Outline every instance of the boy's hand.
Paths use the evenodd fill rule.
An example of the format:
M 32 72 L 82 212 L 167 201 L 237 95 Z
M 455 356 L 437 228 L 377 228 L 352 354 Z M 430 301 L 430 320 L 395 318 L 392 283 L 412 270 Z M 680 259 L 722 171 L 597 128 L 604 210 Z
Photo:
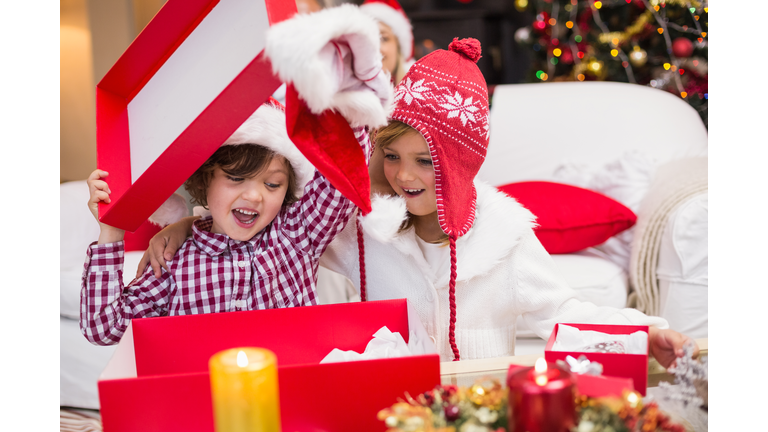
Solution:
M 191 229 L 192 225 L 199 217 L 194 216 L 183 218 L 178 222 L 172 224 L 165 227 L 150 240 L 148 248 L 143 255 L 138 267 L 136 275 L 137 278 L 143 274 L 148 264 L 152 267 L 155 277 L 159 279 L 162 275 L 162 269 L 169 270 L 167 266 L 166 262 L 171 261 L 176 252 L 184 242 Z
M 88 205 L 91 212 L 99 224 L 101 229 L 98 244 L 103 244 L 115 242 L 123 240 L 125 231 L 105 224 L 100 221 L 98 217 L 98 202 L 111 203 L 110 197 L 111 191 L 106 182 L 101 178 L 106 178 L 109 174 L 105 171 L 97 169 L 87 178 L 87 184 L 89 188 L 90 195 Z
M 695 341 L 680 333 L 670 329 L 661 329 L 651 326 L 649 330 L 650 353 L 663 367 L 668 368 L 676 364 L 676 359 L 683 356 L 683 345 L 689 340 L 693 343 L 694 347 L 693 357 L 696 358 L 699 353 L 699 348 Z
M 88 203 L 88 206 L 96 220 L 100 222 L 98 218 L 98 203 L 101 201 L 107 203 L 111 202 L 110 196 L 111 192 L 106 182 L 100 179 L 108 177 L 108 172 L 97 169 L 91 173 L 87 180 L 87 184 L 89 188 L 90 195 Z

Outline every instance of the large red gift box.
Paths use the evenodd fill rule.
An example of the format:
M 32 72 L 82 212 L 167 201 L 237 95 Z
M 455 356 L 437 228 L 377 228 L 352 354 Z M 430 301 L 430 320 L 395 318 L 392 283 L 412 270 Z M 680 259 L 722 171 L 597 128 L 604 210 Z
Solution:
M 603 375 L 611 377 L 620 377 L 632 379 L 636 391 L 645 397 L 648 378 L 648 358 L 647 349 L 645 354 L 629 354 L 586 352 L 552 351 L 560 324 L 556 324 L 549 338 L 545 348 L 545 359 L 549 362 L 554 362 L 558 360 L 564 360 L 569 355 L 577 359 L 583 354 L 588 360 L 597 362 L 603 365 Z M 576 324 L 562 323 L 580 330 L 588 330 L 611 334 L 630 334 L 638 331 L 649 332 L 649 326 L 622 325 Z
M 168 0 L 98 84 L 96 90 L 97 142 L 97 166 L 110 174 L 107 179 L 112 193 L 110 204 L 100 203 L 99 214 L 101 222 L 132 232 L 138 228 L 280 85 L 263 53 L 267 31 L 270 25 L 289 18 L 297 12 L 295 2 L 280 0 Z
M 277 355 L 280 406 L 283 431 L 386 431 L 386 425 L 376 417 L 378 411 L 391 405 L 406 392 L 415 395 L 432 389 L 440 383 L 439 355 L 416 313 L 405 299 L 253 311 L 137 319 L 133 320 L 98 382 L 102 421 L 105 432 L 156 431 L 214 432 L 214 427 L 208 361 L 213 354 L 225 349 L 248 346 L 269 348 Z M 334 348 L 362 353 L 375 332 L 383 326 L 401 334 L 406 341 L 416 337 L 432 354 L 397 358 L 318 364 Z

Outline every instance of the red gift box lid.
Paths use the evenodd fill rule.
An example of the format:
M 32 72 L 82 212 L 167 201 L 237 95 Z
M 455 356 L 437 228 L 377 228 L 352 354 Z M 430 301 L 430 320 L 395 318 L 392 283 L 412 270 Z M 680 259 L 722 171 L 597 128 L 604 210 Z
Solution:
M 266 0 L 168 0 L 98 84 L 96 90 L 97 138 L 97 166 L 110 173 L 111 204 L 100 203 L 99 215 L 102 222 L 133 233 L 280 85 L 263 53 L 268 25 L 287 19 L 297 12 L 294 1 Z

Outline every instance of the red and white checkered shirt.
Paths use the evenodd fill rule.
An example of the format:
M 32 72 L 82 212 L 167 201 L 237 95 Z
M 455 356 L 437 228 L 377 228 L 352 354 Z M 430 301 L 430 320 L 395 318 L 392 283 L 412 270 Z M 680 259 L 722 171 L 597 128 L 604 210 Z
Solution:
M 355 209 L 354 204 L 343 196 L 318 171 L 307 185 L 300 201 L 284 207 L 270 224 L 248 241 L 236 241 L 223 234 L 211 233 L 212 219 L 208 217 L 195 222 L 192 237 L 185 241 L 159 279 L 154 277 L 151 267 L 125 288 L 122 281 L 124 247 L 122 242 L 97 245 L 95 241 L 88 249 L 82 279 L 80 328 L 85 337 L 94 344 L 109 345 L 118 343 L 126 330 L 129 320 L 136 318 L 263 309 L 317 304 L 316 295 L 317 270 L 320 257 L 330 242 L 344 227 Z M 371 145 L 365 129 L 355 128 L 354 132 L 366 155 L 370 155 Z

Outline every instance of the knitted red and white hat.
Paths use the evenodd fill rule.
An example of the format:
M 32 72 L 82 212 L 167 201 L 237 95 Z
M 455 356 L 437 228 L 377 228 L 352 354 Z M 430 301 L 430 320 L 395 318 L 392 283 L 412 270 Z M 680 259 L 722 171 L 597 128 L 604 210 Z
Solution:
M 390 27 L 392 31 L 397 38 L 403 57 L 406 61 L 412 59 L 413 55 L 413 36 L 411 23 L 401 6 L 396 0 L 365 0 L 360 7 L 361 11 Z
M 481 47 L 478 40 L 470 38 L 460 40 L 456 37 L 449 46 L 449 50 L 436 50 L 416 62 L 409 70 L 395 90 L 394 99 L 394 110 L 390 118 L 407 124 L 420 132 L 428 144 L 435 173 L 438 220 L 443 231 L 449 236 L 451 251 L 451 273 L 449 289 L 451 314 L 449 338 L 456 360 L 460 359 L 454 333 L 456 317 L 455 298 L 456 262 L 456 240 L 468 232 L 474 221 L 477 195 L 473 181 L 485 158 L 489 139 L 489 107 L 486 82 L 476 63 L 481 56 Z

